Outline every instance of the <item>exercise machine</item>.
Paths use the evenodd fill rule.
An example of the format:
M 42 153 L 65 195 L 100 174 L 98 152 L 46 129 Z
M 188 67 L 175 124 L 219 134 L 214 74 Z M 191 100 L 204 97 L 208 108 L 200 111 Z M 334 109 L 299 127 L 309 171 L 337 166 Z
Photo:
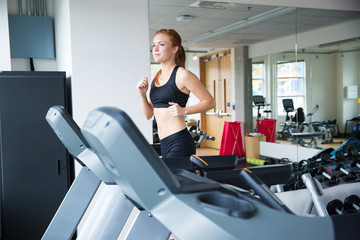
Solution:
M 163 228 L 152 228 L 149 234 L 154 234 L 165 228 L 181 239 L 288 239 L 291 233 L 291 239 L 352 239 L 359 236 L 360 230 L 356 227 L 360 219 L 359 213 L 349 216 L 333 216 L 313 217 L 296 216 L 257 178 L 250 171 L 242 170 L 240 174 L 240 179 L 252 188 L 259 197 L 255 197 L 246 192 L 231 186 L 218 183 L 185 170 L 171 171 L 158 156 L 125 112 L 115 108 L 103 107 L 90 112 L 81 131 L 91 150 L 93 157 L 89 158 L 85 157 L 81 158 L 82 162 L 90 163 L 96 166 L 95 162 L 100 162 L 99 169 L 105 169 L 105 176 L 100 175 L 118 187 L 123 195 L 128 200 L 149 218 L 155 219 Z M 48 229 L 54 227 L 52 222 Z M 99 170 L 92 168 L 94 173 Z M 142 174 L 137 174 L 140 168 Z M 60 239 L 58 238 L 42 238 L 46 239 Z M 54 218 L 61 213 L 61 209 Z M 62 231 L 59 225 L 57 230 Z M 262 230 L 257 229 L 262 225 Z M 206 226 L 204 229 L 198 226 Z M 124 213 L 118 212 L 119 216 Z M 142 227 L 146 225 L 136 225 Z
M 321 122 L 312 122 L 311 125 L 313 130 L 317 132 L 322 132 L 325 134 L 321 137 L 322 141 L 321 144 L 343 143 L 341 141 L 339 142 L 334 142 L 334 134 L 336 131 L 338 135 L 339 131 L 339 129 L 335 118 L 334 120 L 330 120 Z
M 215 137 L 207 135 L 205 132 L 201 131 L 200 126 L 200 120 L 189 119 L 188 121 L 187 119 L 187 128 L 194 140 L 195 144 L 196 147 L 198 148 L 204 140 L 208 140 L 215 141 Z
M 320 132 L 324 134 L 321 136 L 322 144 L 326 144 L 335 143 L 333 140 L 335 130 L 338 134 L 339 132 L 338 126 L 336 122 L 336 119 L 332 120 L 324 121 L 320 122 L 318 121 L 312 122 L 312 117 L 319 108 L 319 105 L 315 105 L 315 107 L 305 116 L 310 120 L 306 123 L 303 124 L 308 127 L 308 132 Z M 335 142 L 338 143 L 343 143 L 341 142 Z
M 324 133 L 322 132 L 294 132 L 290 129 L 289 131 L 292 138 L 293 143 L 298 144 L 301 146 L 306 147 L 312 148 L 321 149 L 318 145 L 318 139 L 324 136 Z M 309 139 L 307 142 L 306 139 Z
M 304 114 L 302 108 L 297 108 L 295 116 L 289 116 L 289 113 L 295 111 L 294 105 L 292 99 L 283 99 L 283 106 L 286 113 L 286 120 L 283 125 L 283 129 L 279 132 L 278 132 L 281 139 L 292 141 L 295 144 L 299 144 L 300 146 L 312 148 L 319 148 L 317 143 L 319 138 L 323 138 L 325 134 L 323 131 L 315 131 L 311 122 L 309 123 L 304 122 L 305 120 Z M 315 105 L 317 106 L 306 116 L 311 119 L 312 115 L 317 111 L 319 105 Z M 308 128 L 308 132 L 304 132 L 305 126 L 309 127 Z
M 43 237 L 43 239 L 70 239 L 71 236 L 77 235 L 77 239 L 88 239 L 90 235 L 99 239 L 116 239 L 124 226 L 134 211 L 134 207 L 132 203 L 125 198 L 118 188 L 114 188 L 114 183 L 110 175 L 106 174 L 103 166 L 98 158 L 92 151 L 77 125 L 71 117 L 62 106 L 55 106 L 49 109 L 46 119 L 63 144 L 66 146 L 69 152 L 80 164 L 82 168 L 71 189 L 66 196 L 57 213 Z M 147 237 L 158 239 L 163 239 L 171 233 L 166 229 L 153 218 L 149 217 L 146 212 L 139 212 L 132 226 L 133 226 L 126 236 L 127 239 L 141 239 Z M 214 171 L 235 169 L 238 159 L 236 155 L 226 155 L 222 156 L 201 156 L 208 164 L 206 172 Z M 163 158 L 162 161 L 173 171 L 180 169 L 185 169 L 189 171 L 195 171 L 196 167 L 188 158 Z M 80 220 L 87 210 L 93 198 L 97 198 L 95 206 L 85 223 L 81 224 L 85 226 L 79 230 L 76 226 L 80 225 Z M 105 211 L 110 215 L 99 214 Z M 117 216 L 118 211 L 123 213 Z M 95 197 L 95 193 L 100 196 Z
M 261 117 L 260 109 L 263 109 L 263 113 L 268 114 L 272 112 L 272 110 L 268 109 L 264 109 L 264 108 L 268 106 L 270 106 L 270 104 L 266 102 L 265 98 L 261 95 L 256 95 L 254 96 L 253 97 L 253 106 L 256 110 L 257 108 L 257 119 L 260 119 Z
M 308 123 L 310 126 L 313 122 L 312 121 L 312 117 L 319 108 L 319 106 L 317 103 L 314 108 L 306 115 L 309 120 Z
M 68 151 L 77 161 L 81 165 L 81 169 L 79 173 L 65 197 L 43 236 L 42 240 L 56 240 L 73 239 L 74 235 L 78 239 L 90 239 L 89 234 L 94 239 L 117 239 L 123 228 L 135 209 L 133 204 L 126 198 L 116 184 L 112 173 L 108 171 L 82 134 L 78 126 L 67 112 L 60 106 L 52 106 L 46 115 L 46 119 L 49 124 Z M 127 239 L 167 239 L 170 235 L 170 231 L 166 228 L 154 218 L 149 217 L 146 212 L 138 212 L 135 218 L 132 222 L 133 226 L 126 236 Z M 91 212 L 87 218 L 83 228 L 79 228 L 80 223 L 97 191 L 100 187 L 101 183 L 105 185 L 98 199 Z M 99 214 L 102 212 L 106 212 L 106 214 Z
M 295 112 L 294 104 L 292 99 L 282 99 L 284 111 L 286 112 L 285 122 L 281 123 L 282 129 L 283 130 L 278 131 L 278 134 L 280 139 L 292 141 L 293 139 L 292 133 L 298 133 L 303 131 L 303 127 L 302 122 L 298 122 L 293 120 L 298 119 L 294 116 L 290 116 L 289 113 L 294 112 Z
M 253 106 L 256 110 L 257 108 L 257 115 L 256 120 L 257 120 L 261 119 L 261 115 L 260 110 L 263 109 L 263 113 L 266 114 L 268 114 L 272 112 L 272 110 L 268 109 L 264 109 L 266 107 L 271 105 L 270 104 L 266 102 L 265 98 L 261 95 L 256 95 L 254 96 L 253 97 Z M 257 132 L 258 127 L 256 123 L 256 126 L 254 130 L 254 132 Z

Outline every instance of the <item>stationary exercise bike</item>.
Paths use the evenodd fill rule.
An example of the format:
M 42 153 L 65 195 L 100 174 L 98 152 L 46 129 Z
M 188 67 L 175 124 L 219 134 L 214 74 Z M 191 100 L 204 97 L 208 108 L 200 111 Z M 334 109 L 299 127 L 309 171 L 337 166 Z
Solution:
M 270 104 L 266 102 L 265 98 L 261 95 L 256 95 L 254 96 L 253 97 L 253 106 L 256 110 L 257 108 L 257 115 L 256 120 L 262 119 L 261 118 L 260 108 L 261 109 L 263 109 L 263 113 L 266 114 L 268 114 L 272 112 L 273 111 L 269 109 L 264 109 L 264 107 L 270 106 Z M 254 132 L 257 132 L 258 126 L 257 128 L 257 123 L 256 126 L 254 130 Z
M 299 108 L 295 110 L 294 106 L 293 101 L 292 99 L 284 99 L 282 100 L 283 104 L 284 112 L 286 112 L 285 122 L 280 124 L 283 128 L 278 133 L 280 139 L 292 141 L 292 138 L 291 133 L 298 133 L 303 131 L 304 129 L 303 123 L 305 119 L 304 118 L 303 108 Z M 294 112 L 295 112 L 296 110 L 296 112 L 294 116 L 288 114 Z

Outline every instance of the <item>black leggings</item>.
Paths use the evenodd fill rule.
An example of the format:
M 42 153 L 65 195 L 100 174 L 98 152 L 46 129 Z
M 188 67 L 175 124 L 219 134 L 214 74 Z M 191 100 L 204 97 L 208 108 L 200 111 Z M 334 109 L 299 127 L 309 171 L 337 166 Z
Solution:
M 196 150 L 195 143 L 191 135 L 187 129 L 186 128 L 178 132 L 168 136 L 161 140 L 160 139 L 161 147 L 161 154 L 163 158 L 176 157 L 186 157 L 196 153 Z

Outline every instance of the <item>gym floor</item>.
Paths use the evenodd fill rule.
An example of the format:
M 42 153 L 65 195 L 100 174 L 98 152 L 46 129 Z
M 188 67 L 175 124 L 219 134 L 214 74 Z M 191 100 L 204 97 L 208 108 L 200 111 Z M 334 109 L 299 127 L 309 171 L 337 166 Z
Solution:
M 334 138 L 333 141 L 333 143 L 326 144 L 322 144 L 320 139 L 319 141 L 318 139 L 318 147 L 325 149 L 330 148 L 336 149 L 339 147 L 346 141 L 345 138 Z M 197 148 L 196 154 L 200 156 L 213 155 L 219 155 L 219 149 L 210 148 L 204 147 L 199 147 L 201 148 Z M 293 144 L 289 141 L 283 140 L 277 140 L 276 142 L 280 144 Z

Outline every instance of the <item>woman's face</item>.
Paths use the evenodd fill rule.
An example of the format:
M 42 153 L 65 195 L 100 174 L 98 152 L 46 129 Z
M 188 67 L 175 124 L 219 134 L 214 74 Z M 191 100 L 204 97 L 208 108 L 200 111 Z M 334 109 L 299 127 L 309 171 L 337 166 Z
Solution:
M 169 37 L 165 34 L 164 33 L 160 33 L 156 35 L 155 34 L 153 41 L 152 53 L 154 58 L 155 62 L 163 63 L 169 61 L 175 61 L 175 55 L 178 48 L 179 47 L 173 47 Z

